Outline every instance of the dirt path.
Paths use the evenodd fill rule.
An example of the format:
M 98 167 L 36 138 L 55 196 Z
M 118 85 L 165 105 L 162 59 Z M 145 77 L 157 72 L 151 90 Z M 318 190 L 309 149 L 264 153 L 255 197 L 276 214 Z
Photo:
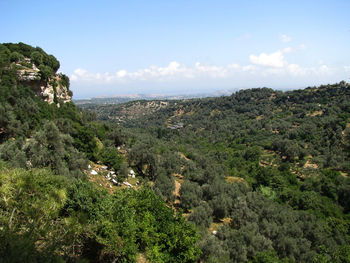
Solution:
M 137 258 L 137 263 L 148 263 L 147 259 L 146 259 L 145 255 L 140 253 Z
M 174 176 L 174 180 L 175 188 L 173 192 L 173 195 L 174 193 L 176 200 L 175 198 L 174 204 L 179 204 L 180 202 L 180 192 L 181 184 L 184 182 L 183 177 L 181 174 L 174 173 L 173 176 Z

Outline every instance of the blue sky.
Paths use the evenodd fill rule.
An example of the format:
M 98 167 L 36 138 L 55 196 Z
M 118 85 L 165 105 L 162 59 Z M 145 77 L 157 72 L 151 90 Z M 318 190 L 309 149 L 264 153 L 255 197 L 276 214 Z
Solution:
M 350 81 L 350 20 L 349 16 L 350 0 L 337 0 L 271 1 L 267 0 L 227 1 L 222 0 L 208 1 L 188 0 L 108 1 L 104 0 L 94 1 L 82 0 L 66 1 L 26 1 L 0 0 L 1 14 L 0 42 L 22 42 L 41 47 L 47 52 L 56 56 L 61 63 L 60 71 L 71 77 L 71 88 L 77 98 L 107 95 L 142 93 L 175 94 L 206 92 L 221 90 L 232 90 L 265 86 L 277 89 L 289 89 L 338 82 L 342 80 Z

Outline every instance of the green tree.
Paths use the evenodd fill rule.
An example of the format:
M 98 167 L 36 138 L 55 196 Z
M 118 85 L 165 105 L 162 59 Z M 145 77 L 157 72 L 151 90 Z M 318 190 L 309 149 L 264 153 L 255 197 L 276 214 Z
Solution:
M 16 63 L 24 59 L 24 56 L 21 54 L 15 51 L 16 52 L 12 52 L 10 56 L 10 61 L 12 62 L 16 62 Z
M 38 51 L 33 51 L 35 52 L 32 52 L 30 56 L 31 60 L 37 67 L 43 63 L 43 57 L 42 53 Z
M 181 207 L 182 207 L 187 210 L 191 209 L 193 207 L 198 206 L 202 197 L 202 191 L 199 185 L 196 183 L 186 180 L 181 186 L 180 190 L 181 202 Z
M 213 220 L 212 214 L 213 212 L 213 210 L 206 201 L 202 201 L 200 205 L 194 208 L 193 211 L 189 217 L 189 220 L 193 222 L 198 226 L 203 226 L 206 228 L 210 227 L 211 224 Z
M 25 144 L 23 149 L 28 159 L 29 166 L 36 167 L 49 167 L 59 174 L 66 175 L 68 174 L 70 169 L 74 169 L 75 173 L 78 173 L 87 166 L 87 163 L 83 156 L 73 147 L 73 139 L 69 135 L 61 134 L 53 122 L 46 122 L 43 126 L 42 130 L 35 133 L 32 139 L 31 139 Z
M 40 64 L 38 67 L 40 71 L 41 79 L 46 80 L 44 81 L 48 81 L 54 74 L 54 73 L 51 67 L 47 66 L 43 64 Z
M 117 149 L 113 147 L 107 147 L 102 148 L 99 154 L 99 159 L 111 169 L 112 169 L 117 172 L 120 168 L 120 167 L 124 160 L 123 156 L 119 154 Z

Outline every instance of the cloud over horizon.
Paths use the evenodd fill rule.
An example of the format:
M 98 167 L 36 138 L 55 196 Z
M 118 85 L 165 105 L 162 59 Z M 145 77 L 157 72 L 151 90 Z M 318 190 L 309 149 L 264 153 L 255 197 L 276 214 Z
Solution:
M 81 68 L 77 68 L 70 77 L 72 82 L 80 86 L 89 85 L 122 85 L 126 86 L 134 84 L 171 85 L 178 83 L 186 83 L 189 85 L 195 83 L 214 81 L 218 83 L 231 83 L 236 85 L 240 83 L 244 84 L 252 82 L 252 79 L 256 80 L 254 83 L 261 81 L 265 84 L 274 83 L 274 79 L 292 79 L 301 82 L 308 80 L 319 80 L 336 78 L 337 75 L 350 71 L 350 67 L 332 68 L 323 63 L 312 67 L 307 67 L 294 63 L 289 63 L 286 56 L 296 50 L 303 50 L 303 48 L 294 49 L 290 47 L 285 47 L 284 49 L 269 53 L 252 54 L 248 57 L 250 63 L 246 64 L 233 63 L 223 66 L 208 64 L 197 62 L 189 66 L 176 61 L 171 61 L 167 66 L 160 66 L 152 65 L 148 67 L 134 71 L 129 71 L 122 69 L 115 72 L 93 73 Z

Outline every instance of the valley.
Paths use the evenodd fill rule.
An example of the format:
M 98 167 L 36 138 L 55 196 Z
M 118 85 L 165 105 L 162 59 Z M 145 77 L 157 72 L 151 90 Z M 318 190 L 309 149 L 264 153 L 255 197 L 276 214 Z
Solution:
M 91 103 L 76 105 L 70 100 L 69 78 L 61 73 L 57 74 L 59 63 L 52 55 L 23 43 L 15 44 L 0 44 L 0 125 L 0 226 L 0 258 L 2 262 L 235 262 L 346 262 L 350 254 L 350 177 L 350 141 L 350 84 L 344 82 L 284 92 L 267 88 L 244 89 L 227 96 L 170 100 L 142 100 L 116 104 Z M 36 68 L 35 78 L 30 85 L 23 78 L 22 68 Z

